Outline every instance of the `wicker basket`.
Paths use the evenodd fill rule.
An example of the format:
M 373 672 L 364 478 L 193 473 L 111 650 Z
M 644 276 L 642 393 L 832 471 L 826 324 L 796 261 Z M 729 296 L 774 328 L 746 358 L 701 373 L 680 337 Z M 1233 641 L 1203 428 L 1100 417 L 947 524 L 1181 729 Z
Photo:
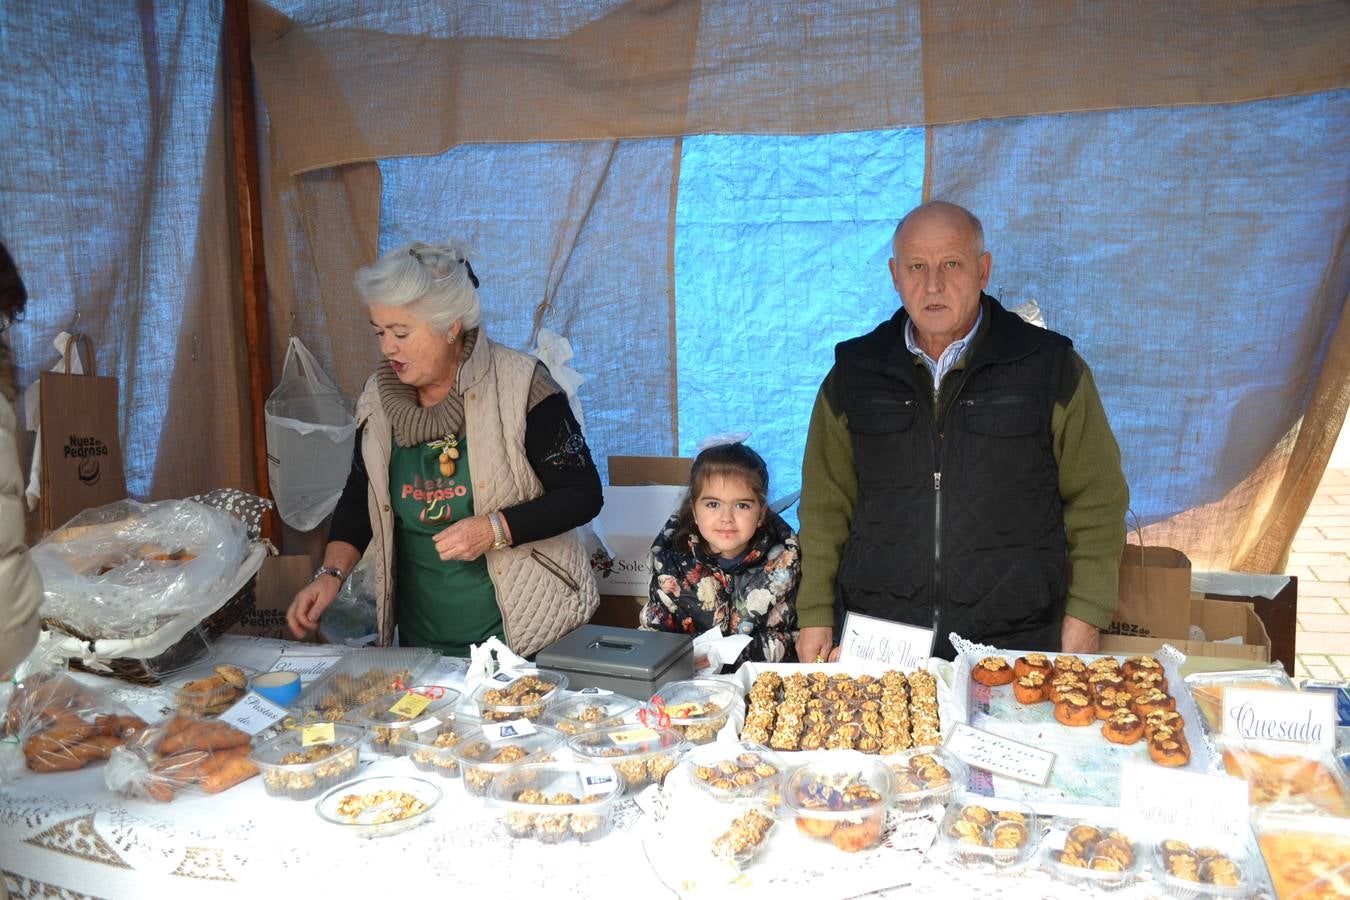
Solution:
M 162 675 L 181 669 L 202 655 L 207 647 L 201 636 L 213 640 L 223 634 L 241 619 L 244 612 L 255 605 L 256 574 L 222 606 L 203 620 L 197 628 L 186 633 L 181 639 L 157 656 L 146 659 L 127 657 L 100 660 L 101 668 L 88 667 L 79 658 L 70 658 L 69 663 L 72 668 L 148 686 L 158 686 Z M 92 645 L 92 639 L 64 623 L 49 619 L 43 619 L 44 628 L 68 634 Z

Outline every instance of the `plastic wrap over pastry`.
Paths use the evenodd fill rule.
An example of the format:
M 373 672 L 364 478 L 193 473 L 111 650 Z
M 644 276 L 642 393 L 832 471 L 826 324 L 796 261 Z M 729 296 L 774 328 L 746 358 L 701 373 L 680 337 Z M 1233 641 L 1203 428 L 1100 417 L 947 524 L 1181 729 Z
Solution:
M 10 778 L 24 772 L 41 774 L 77 770 L 91 763 L 108 759 L 112 751 L 145 727 L 145 723 L 101 692 L 83 685 L 64 673 L 33 674 L 14 687 L 5 714 L 3 726 L 4 738 L 18 746 L 23 756 L 23 767 L 6 768 Z
M 146 636 L 180 613 L 199 611 L 201 618 L 218 608 L 249 549 L 244 523 L 227 512 L 191 501 L 165 501 L 147 504 L 126 500 L 83 512 L 35 546 L 31 554 L 44 582 L 43 618 L 85 639 L 130 638 Z
M 259 773 L 259 769 L 249 757 L 252 749 L 250 736 L 221 721 L 175 716 L 147 728 L 126 744 L 114 750 L 104 771 L 104 780 L 109 789 L 127 796 L 170 802 L 185 788 L 209 794 L 219 793 Z

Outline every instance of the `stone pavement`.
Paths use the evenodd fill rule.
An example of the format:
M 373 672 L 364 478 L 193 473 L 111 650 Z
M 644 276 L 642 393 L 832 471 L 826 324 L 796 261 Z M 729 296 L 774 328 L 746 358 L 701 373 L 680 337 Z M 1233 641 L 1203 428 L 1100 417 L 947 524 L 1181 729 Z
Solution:
M 1293 543 L 1286 573 L 1299 576 L 1295 674 L 1299 676 L 1350 680 L 1350 468 L 1328 468 Z M 1333 464 L 1342 462 L 1333 456 Z M 1341 444 L 1347 442 L 1343 433 Z

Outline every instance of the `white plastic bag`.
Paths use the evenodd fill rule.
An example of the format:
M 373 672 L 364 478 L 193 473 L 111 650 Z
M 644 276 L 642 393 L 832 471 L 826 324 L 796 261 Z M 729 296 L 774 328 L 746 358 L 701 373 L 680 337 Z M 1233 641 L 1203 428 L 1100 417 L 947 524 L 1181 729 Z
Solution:
M 298 337 L 290 338 L 281 380 L 264 405 L 271 490 L 284 523 L 302 532 L 317 527 L 335 508 L 351 467 L 355 432 L 354 401 L 343 395 Z

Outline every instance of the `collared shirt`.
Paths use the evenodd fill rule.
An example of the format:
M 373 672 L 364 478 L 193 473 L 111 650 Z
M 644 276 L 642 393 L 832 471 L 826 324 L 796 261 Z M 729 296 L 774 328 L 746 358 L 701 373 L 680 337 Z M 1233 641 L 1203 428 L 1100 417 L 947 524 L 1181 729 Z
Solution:
M 983 315 L 983 304 L 981 303 L 974 323 L 968 332 L 960 339 L 950 344 L 936 361 L 920 348 L 917 342 L 912 319 L 907 318 L 905 322 L 904 336 L 907 349 L 924 363 L 933 377 L 934 398 L 938 396 L 942 379 L 960 360 L 971 340 L 978 331 Z

